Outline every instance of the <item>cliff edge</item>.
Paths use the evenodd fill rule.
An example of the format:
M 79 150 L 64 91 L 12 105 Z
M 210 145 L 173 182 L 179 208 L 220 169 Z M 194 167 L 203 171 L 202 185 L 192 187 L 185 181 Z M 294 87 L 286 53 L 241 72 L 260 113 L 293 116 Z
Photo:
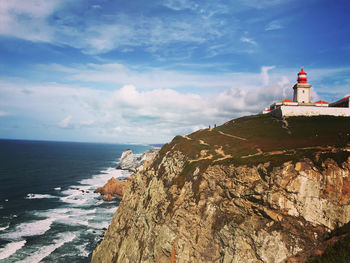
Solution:
M 153 161 L 138 172 L 128 188 L 120 205 L 102 241 L 93 253 L 92 262 L 304 262 L 300 252 L 315 249 L 330 231 L 350 221 L 350 118 L 342 117 L 292 117 L 282 121 L 267 115 L 257 115 L 237 119 L 214 129 L 204 129 L 189 135 L 175 137 L 171 143 L 164 145 Z

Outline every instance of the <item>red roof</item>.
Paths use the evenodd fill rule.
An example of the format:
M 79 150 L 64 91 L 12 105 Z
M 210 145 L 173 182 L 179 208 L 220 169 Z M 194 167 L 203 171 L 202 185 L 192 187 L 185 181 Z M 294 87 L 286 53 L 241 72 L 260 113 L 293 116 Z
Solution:
M 303 74 L 307 75 L 307 73 L 303 71 L 303 68 L 301 68 L 301 71 L 297 74 L 299 75 Z
M 345 96 L 347 97 L 341 98 L 343 99 L 341 100 L 346 99 L 350 98 L 350 96 Z
M 322 100 L 320 100 L 314 103 L 318 104 L 330 104 L 327 102 Z
M 285 99 L 281 101 L 282 103 L 285 102 L 294 102 L 288 99 Z

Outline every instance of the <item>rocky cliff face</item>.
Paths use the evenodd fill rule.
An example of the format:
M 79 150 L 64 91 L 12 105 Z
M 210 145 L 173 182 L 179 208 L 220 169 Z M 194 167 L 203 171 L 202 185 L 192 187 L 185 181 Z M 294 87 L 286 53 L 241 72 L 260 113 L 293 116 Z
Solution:
M 212 165 L 201 175 L 198 169 L 194 171 L 192 180 L 182 182 L 177 179 L 186 161 L 186 157 L 179 152 L 173 152 L 166 155 L 156 168 L 149 168 L 142 174 L 138 173 L 122 202 L 102 242 L 94 252 L 92 262 L 168 262 L 172 259 L 177 262 L 280 262 L 301 251 L 316 246 L 321 237 L 329 230 L 350 220 L 350 158 L 339 167 L 335 161 L 328 158 L 321 169 L 308 159 L 301 160 L 297 163 L 287 162 L 277 167 L 271 167 L 268 162 L 254 166 Z
M 228 127 L 223 127 L 227 130 L 206 130 L 201 133 L 174 139 L 172 143 L 164 146 L 150 165 L 146 165 L 142 172 L 137 173 L 126 192 L 122 201 L 102 241 L 93 253 L 92 262 L 285 262 L 303 262 L 298 256 L 301 251 L 314 249 L 328 232 L 350 220 L 350 147 L 306 147 L 295 150 L 287 147 L 292 141 L 282 141 L 285 146 L 283 151 L 266 151 L 271 144 L 252 145 L 240 151 L 241 156 L 234 155 L 237 148 L 227 146 L 231 139 L 233 147 L 240 147 L 244 143 L 249 144 L 248 133 L 245 138 L 240 134 L 228 133 Z M 296 131 L 291 128 L 285 136 L 293 136 Z M 257 148 L 256 154 L 244 150 Z M 300 145 L 306 142 L 298 141 Z M 231 150 L 229 155 L 226 150 Z

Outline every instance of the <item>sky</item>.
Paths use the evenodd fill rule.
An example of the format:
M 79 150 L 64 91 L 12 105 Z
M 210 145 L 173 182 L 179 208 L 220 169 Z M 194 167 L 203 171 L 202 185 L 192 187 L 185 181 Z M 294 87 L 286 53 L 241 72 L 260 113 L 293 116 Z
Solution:
M 200 0 L 148 0 L 0 0 L 0 138 L 69 141 L 124 143 L 166 143 L 174 137 L 245 115 L 257 114 L 274 102 L 287 98 L 292 99 L 293 85 L 302 66 L 308 74 L 308 81 L 312 86 L 312 102 L 320 99 L 330 102 L 338 100 L 350 94 L 350 0 Z

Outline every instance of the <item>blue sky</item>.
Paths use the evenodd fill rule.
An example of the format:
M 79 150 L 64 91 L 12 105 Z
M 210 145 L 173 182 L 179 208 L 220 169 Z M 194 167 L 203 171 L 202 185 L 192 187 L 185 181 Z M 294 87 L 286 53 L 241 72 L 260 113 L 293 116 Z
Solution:
M 237 117 L 257 113 L 275 101 L 292 97 L 292 87 L 296 80 L 296 74 L 302 66 L 308 74 L 308 80 L 313 85 L 312 100 L 334 101 L 350 94 L 350 0 L 232 0 L 214 1 L 168 0 L 164 1 L 56 0 L 0 0 L 0 138 L 132 143 L 151 143 L 166 142 L 176 135 L 187 133 Z

